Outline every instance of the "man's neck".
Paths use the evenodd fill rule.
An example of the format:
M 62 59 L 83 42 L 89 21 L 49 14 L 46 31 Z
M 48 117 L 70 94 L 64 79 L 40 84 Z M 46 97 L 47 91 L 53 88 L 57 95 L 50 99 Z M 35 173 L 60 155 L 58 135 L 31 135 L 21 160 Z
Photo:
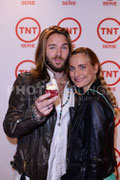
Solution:
M 66 79 L 66 76 L 64 72 L 54 72 L 53 71 L 54 77 L 56 80 L 56 81 L 60 81 L 60 79 Z
M 54 71 L 49 67 L 47 67 L 54 75 L 55 80 L 58 81 L 62 79 L 66 79 L 67 82 L 67 78 L 65 73 L 63 72 L 65 71 L 60 72 L 56 72 Z
M 68 80 L 66 74 L 65 75 L 64 71 L 60 72 L 55 72 L 49 68 L 48 68 L 54 75 L 54 77 L 57 83 L 59 90 L 59 92 L 62 100 L 64 89 Z

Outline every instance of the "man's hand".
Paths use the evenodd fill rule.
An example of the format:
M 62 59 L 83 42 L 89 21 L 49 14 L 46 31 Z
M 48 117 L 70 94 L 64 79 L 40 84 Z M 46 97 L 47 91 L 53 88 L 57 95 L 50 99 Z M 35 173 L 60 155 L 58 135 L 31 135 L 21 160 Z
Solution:
M 35 104 L 37 110 L 39 115 L 41 116 L 39 117 L 44 117 L 50 114 L 50 113 L 53 109 L 54 108 L 54 104 L 55 100 L 59 97 L 57 96 L 53 96 L 55 97 L 50 98 L 51 94 L 49 93 L 47 93 L 43 95 L 36 99 Z

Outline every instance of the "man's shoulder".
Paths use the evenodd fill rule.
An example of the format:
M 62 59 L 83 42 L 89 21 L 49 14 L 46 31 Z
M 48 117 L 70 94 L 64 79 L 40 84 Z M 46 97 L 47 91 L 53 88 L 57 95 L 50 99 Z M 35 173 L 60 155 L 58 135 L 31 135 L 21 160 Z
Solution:
M 18 80 L 21 79 L 21 81 L 25 83 L 25 84 L 29 84 L 38 83 L 36 82 L 40 81 L 40 79 L 36 77 L 35 77 L 29 72 L 23 72 L 25 73 L 20 73 L 17 78 Z
M 19 77 L 24 79 L 25 78 L 32 78 L 33 77 L 31 73 L 29 72 L 26 72 L 18 74 L 18 78 Z

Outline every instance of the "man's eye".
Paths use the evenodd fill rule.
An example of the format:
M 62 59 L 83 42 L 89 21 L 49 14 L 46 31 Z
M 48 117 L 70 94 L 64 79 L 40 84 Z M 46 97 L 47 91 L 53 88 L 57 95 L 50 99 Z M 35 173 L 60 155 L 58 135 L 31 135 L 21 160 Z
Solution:
M 54 49 L 55 47 L 54 46 L 50 46 L 49 49 Z
M 68 49 L 68 46 L 64 46 L 61 48 L 65 49 Z

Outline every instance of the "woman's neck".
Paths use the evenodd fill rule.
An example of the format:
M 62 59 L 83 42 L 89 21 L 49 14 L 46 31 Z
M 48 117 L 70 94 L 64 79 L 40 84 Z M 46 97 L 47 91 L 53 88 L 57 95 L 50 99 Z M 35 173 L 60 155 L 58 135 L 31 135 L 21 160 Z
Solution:
M 91 85 L 95 82 L 95 78 L 93 78 L 88 84 L 83 87 L 84 93 L 85 93 L 90 89 Z

